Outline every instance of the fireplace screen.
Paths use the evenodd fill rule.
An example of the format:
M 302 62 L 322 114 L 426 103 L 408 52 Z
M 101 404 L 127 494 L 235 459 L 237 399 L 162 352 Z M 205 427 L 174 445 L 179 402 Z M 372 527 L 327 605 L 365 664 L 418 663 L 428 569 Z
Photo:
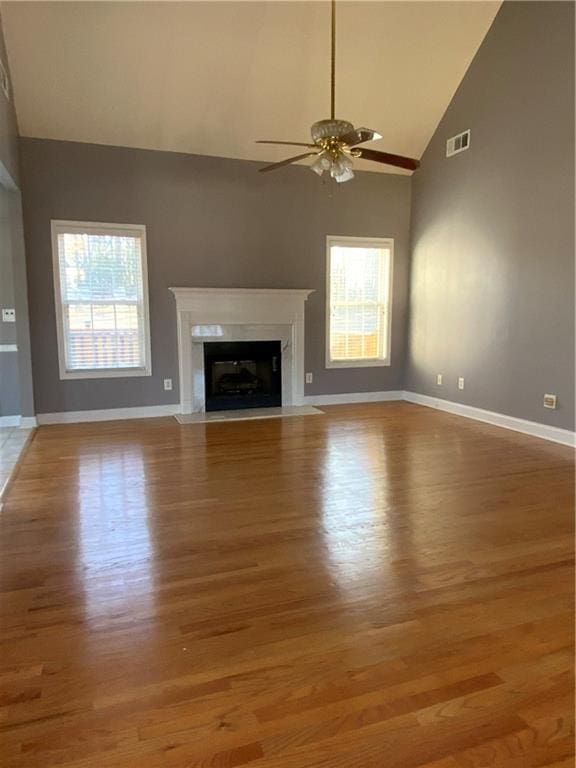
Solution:
M 279 341 L 260 341 L 256 342 L 204 342 L 206 410 L 211 411 L 219 410 L 281 406 L 281 345 Z

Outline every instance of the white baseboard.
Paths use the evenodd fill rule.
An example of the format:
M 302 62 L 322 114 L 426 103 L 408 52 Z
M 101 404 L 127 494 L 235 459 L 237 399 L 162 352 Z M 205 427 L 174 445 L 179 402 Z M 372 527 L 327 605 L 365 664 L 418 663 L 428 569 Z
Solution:
M 395 401 L 403 400 L 526 434 L 570 446 L 576 446 L 576 434 L 568 430 L 485 410 L 471 406 L 407 391 L 392 390 L 388 391 L 318 395 L 309 395 L 304 397 L 304 404 L 314 406 L 361 403 Z M 33 427 L 37 423 L 41 425 L 148 418 L 172 416 L 180 412 L 180 404 L 140 407 L 38 414 L 36 418 L 0 417 L 0 426 L 12 426 Z
M 306 405 L 318 406 L 327 405 L 346 404 L 376 402 L 393 401 L 398 401 L 403 399 L 403 392 L 399 390 L 385 391 L 335 394 L 321 395 L 308 395 L 303 398 Z
M 417 404 L 445 411 L 453 414 L 487 423 L 504 428 L 572 447 L 576 446 L 576 434 L 572 431 L 494 412 L 463 404 L 406 391 L 404 391 L 404 400 Z
M 12 416 L 0 416 L 0 427 L 20 427 L 21 417 L 18 415 L 14 415 Z
M 7 416 L 0 417 L 0 427 L 33 428 L 37 426 L 37 422 L 36 417 L 23 417 L 19 415 Z
M 180 412 L 179 404 L 142 407 L 132 407 L 128 408 L 61 412 L 38 414 L 36 418 L 39 425 L 74 423 L 149 418 L 169 416 L 175 415 Z M 323 405 L 402 400 L 403 396 L 402 391 L 384 391 L 380 392 L 352 393 L 329 395 L 317 395 L 304 397 L 304 405 Z
M 38 414 L 37 418 L 38 424 L 43 425 L 87 422 L 138 419 L 172 416 L 179 412 L 180 408 L 178 404 L 135 407 L 112 409 L 61 412 Z
M 169 416 L 175 415 L 180 412 L 180 404 L 112 409 L 58 412 L 38 414 L 36 418 L 39 425 L 74 423 L 149 418 Z M 389 391 L 324 395 L 312 395 L 304 397 L 304 405 L 323 405 L 388 401 L 399 401 L 403 399 L 403 391 Z

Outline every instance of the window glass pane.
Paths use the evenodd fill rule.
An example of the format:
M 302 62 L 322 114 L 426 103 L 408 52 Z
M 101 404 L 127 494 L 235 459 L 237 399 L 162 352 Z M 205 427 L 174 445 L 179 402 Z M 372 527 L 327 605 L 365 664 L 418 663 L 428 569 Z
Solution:
M 64 301 L 99 300 L 138 300 L 141 296 L 142 275 L 141 270 L 141 247 L 140 238 L 114 235 L 86 234 L 67 234 L 59 234 L 59 250 L 62 269 L 62 297 Z
M 93 328 L 96 330 L 115 330 L 115 314 L 113 305 L 101 305 L 97 304 L 92 306 L 93 322 Z
M 116 324 L 117 328 L 125 330 L 132 329 L 138 329 L 138 311 L 136 305 L 116 305 Z
M 382 251 L 378 249 L 333 246 L 332 251 L 332 288 L 334 301 L 359 302 L 377 302 L 379 298 L 379 270 Z
M 346 361 L 379 359 L 387 357 L 388 315 L 387 308 L 389 282 L 390 250 L 385 248 L 339 245 L 333 245 L 330 254 L 330 358 L 335 361 Z
M 144 368 L 146 364 L 144 317 L 144 294 L 142 270 L 142 246 L 140 236 L 99 233 L 74 233 L 60 232 L 57 237 L 66 368 L 72 371 L 127 368 Z
M 76 331 L 92 329 L 92 309 L 90 305 L 71 305 L 68 310 L 68 317 L 69 329 Z

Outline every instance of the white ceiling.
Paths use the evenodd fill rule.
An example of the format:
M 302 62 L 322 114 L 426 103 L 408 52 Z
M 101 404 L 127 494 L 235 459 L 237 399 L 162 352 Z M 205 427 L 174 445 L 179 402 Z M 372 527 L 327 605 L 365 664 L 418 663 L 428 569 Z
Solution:
M 307 141 L 311 123 L 329 114 L 329 2 L 3 2 L 2 13 L 21 135 L 259 160 L 276 160 L 298 152 L 288 148 L 262 147 L 253 142 L 259 138 Z M 384 137 L 373 148 L 420 157 L 499 8 L 500 2 L 403 2 L 342 2 L 338 4 L 337 116 L 378 130 Z M 393 170 L 384 166 L 358 161 L 367 170 Z

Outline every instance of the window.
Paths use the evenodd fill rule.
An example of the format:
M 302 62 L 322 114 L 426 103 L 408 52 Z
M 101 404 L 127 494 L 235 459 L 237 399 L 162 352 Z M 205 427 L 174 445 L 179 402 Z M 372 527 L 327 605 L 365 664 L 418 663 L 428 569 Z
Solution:
M 350 367 L 381 366 L 390 365 L 391 295 L 393 256 L 393 239 L 346 238 L 327 237 L 327 367 Z
M 52 236 L 60 379 L 117 377 L 124 376 L 146 376 L 151 374 L 146 256 L 146 234 L 144 226 L 52 221 Z

